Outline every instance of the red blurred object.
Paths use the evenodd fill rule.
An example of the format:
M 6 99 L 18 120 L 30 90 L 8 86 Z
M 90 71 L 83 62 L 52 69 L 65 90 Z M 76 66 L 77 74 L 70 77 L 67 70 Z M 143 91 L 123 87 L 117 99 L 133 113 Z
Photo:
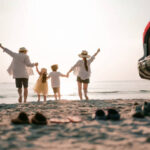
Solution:
M 150 21 L 149 21 L 143 33 L 143 43 L 146 43 L 145 39 L 146 37 L 147 32 L 150 28 Z

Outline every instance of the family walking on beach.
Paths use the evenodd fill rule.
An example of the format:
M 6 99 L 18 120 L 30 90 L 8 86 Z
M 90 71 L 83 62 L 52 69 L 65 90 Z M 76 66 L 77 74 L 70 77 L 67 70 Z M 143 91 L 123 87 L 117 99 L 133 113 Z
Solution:
M 56 70 L 58 70 L 58 66 L 59 65 L 55 64 L 51 66 L 52 71 L 48 74 L 46 68 L 41 68 L 41 70 L 39 70 L 37 61 L 36 63 L 31 63 L 29 56 L 27 54 L 27 50 L 24 46 L 19 49 L 19 53 L 12 52 L 12 51 L 4 47 L 0 43 L 0 48 L 2 48 L 4 52 L 11 56 L 13 59 L 7 71 L 11 75 L 13 75 L 14 80 L 15 78 L 16 87 L 18 90 L 19 97 L 18 102 L 22 104 L 22 85 L 24 88 L 24 103 L 26 103 L 28 94 L 28 80 L 30 75 L 33 75 L 33 72 L 32 67 L 36 66 L 36 70 L 39 75 L 39 77 L 35 85 L 34 90 L 37 94 L 38 98 L 38 101 L 40 101 L 40 95 L 43 95 L 45 103 L 47 98 L 48 90 L 48 79 L 51 78 L 51 84 L 54 94 L 55 100 L 59 99 L 60 100 L 61 99 L 60 88 L 60 77 L 69 77 L 69 74 L 73 71 L 76 76 L 77 76 L 78 92 L 81 101 L 83 99 L 82 92 L 82 88 L 83 90 L 86 101 L 87 100 L 89 99 L 87 93 L 88 89 L 88 85 L 90 81 L 91 70 L 90 66 L 93 61 L 94 60 L 96 55 L 100 52 L 100 48 L 98 48 L 96 53 L 92 56 L 88 55 L 88 52 L 84 49 L 79 56 L 83 60 L 78 60 L 74 66 L 69 70 L 67 74 L 63 74 L 60 72 Z

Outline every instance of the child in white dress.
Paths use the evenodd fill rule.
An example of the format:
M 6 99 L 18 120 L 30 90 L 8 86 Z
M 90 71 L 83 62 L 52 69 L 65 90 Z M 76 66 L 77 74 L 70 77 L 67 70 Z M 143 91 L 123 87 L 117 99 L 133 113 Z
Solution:
M 59 99 L 60 100 L 61 99 L 60 88 L 60 77 L 68 77 L 68 76 L 63 74 L 59 72 L 57 72 L 58 68 L 58 65 L 56 64 L 51 66 L 52 72 L 49 73 L 48 78 L 51 78 L 51 85 L 53 89 L 55 100 Z

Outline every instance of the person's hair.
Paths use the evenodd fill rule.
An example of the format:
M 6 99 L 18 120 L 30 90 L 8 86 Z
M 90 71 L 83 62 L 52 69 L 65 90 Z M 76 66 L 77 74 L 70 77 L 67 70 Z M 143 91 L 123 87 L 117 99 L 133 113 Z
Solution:
M 83 58 L 84 62 L 84 65 L 87 72 L 88 70 L 87 59 L 85 58 Z
M 52 71 L 57 71 L 58 67 L 58 65 L 56 64 L 51 66 Z
M 43 73 L 42 76 L 42 83 L 45 83 L 47 78 L 47 74 L 45 73 Z

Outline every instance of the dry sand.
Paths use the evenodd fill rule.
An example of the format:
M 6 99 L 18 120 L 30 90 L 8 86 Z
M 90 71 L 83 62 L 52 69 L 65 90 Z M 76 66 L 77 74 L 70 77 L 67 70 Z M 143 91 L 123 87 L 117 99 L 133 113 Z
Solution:
M 136 103 L 143 104 L 145 100 L 104 100 L 76 101 L 68 101 L 63 100 L 59 101 L 49 101 L 45 103 L 40 102 L 40 103 L 33 102 L 25 104 L 0 104 L 0 150 L 52 150 L 146 150 L 150 149 L 150 116 L 143 119 L 138 119 L 132 118 L 132 109 L 133 111 Z M 42 126 L 40 125 L 12 125 L 10 121 L 13 118 L 17 116 L 20 111 L 26 111 L 30 116 L 34 115 L 37 111 L 41 112 L 46 115 L 49 121 L 52 118 L 66 118 L 71 115 L 72 116 L 79 116 L 83 121 L 79 123 L 50 123 L 47 125 Z M 121 116 L 121 121 L 100 121 L 92 120 L 92 116 L 98 108 L 106 110 L 109 108 L 116 108 L 120 112 Z

